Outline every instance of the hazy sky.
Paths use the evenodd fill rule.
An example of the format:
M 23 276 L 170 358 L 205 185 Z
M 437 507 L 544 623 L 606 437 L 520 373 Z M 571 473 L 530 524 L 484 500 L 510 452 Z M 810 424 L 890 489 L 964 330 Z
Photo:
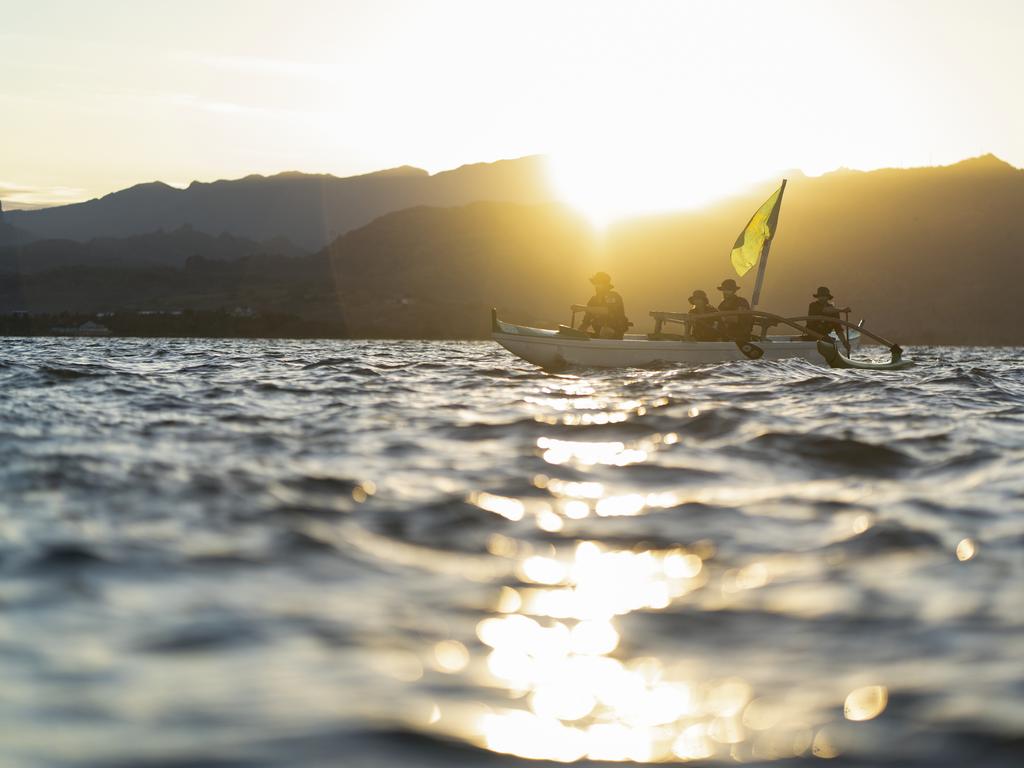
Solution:
M 815 173 L 841 166 L 863 168 L 947 163 L 989 151 L 1024 167 L 1024 99 L 1018 98 L 1024 66 L 1024 4 L 1021 0 L 770 2 L 629 2 L 341 0 L 146 0 L 0 0 L 0 44 L 5 65 L 0 87 L 0 196 L 7 204 L 79 200 L 155 178 L 177 184 L 294 169 L 348 175 L 407 163 L 435 171 L 467 163 L 542 152 L 552 156 L 555 180 L 573 203 L 604 213 L 692 204 L 788 167 Z

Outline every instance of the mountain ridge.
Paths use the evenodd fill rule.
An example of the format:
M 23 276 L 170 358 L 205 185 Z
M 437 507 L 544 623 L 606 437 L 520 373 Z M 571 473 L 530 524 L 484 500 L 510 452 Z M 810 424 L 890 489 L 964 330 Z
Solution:
M 102 236 L 121 237 L 142 234 L 159 229 L 173 229 L 184 224 L 212 234 L 229 233 L 261 241 L 279 235 L 311 250 L 322 247 L 335 237 L 372 221 L 379 215 L 420 204 L 462 205 L 479 200 L 518 202 L 544 202 L 555 196 L 547 183 L 543 159 L 536 155 L 510 160 L 469 164 L 433 174 L 409 165 L 348 177 L 287 171 L 269 176 L 253 174 L 235 180 L 194 181 L 184 190 L 159 181 L 141 183 L 91 200 L 43 209 L 10 212 L 16 225 L 36 239 L 61 238 L 83 241 Z
M 485 338 L 489 332 L 489 308 L 496 305 L 507 319 L 548 326 L 568 320 L 567 305 L 589 297 L 588 275 L 599 270 L 611 272 L 638 332 L 649 328 L 648 310 L 685 310 L 688 292 L 701 287 L 714 297 L 714 286 L 732 274 L 728 254 L 739 230 L 778 182 L 773 180 L 704 209 L 640 217 L 595 230 L 580 213 L 561 203 L 474 202 L 464 205 L 416 205 L 389 212 L 338 236 L 312 255 L 281 256 L 268 244 L 239 250 L 224 263 L 217 260 L 231 236 L 208 237 L 180 262 L 188 247 L 163 264 L 151 256 L 168 251 L 166 240 L 187 239 L 182 230 L 151 234 L 152 241 L 96 242 L 125 257 L 118 263 L 75 263 L 83 244 L 50 242 L 56 254 L 72 255 L 58 268 L 8 272 L 0 300 L 0 309 L 97 311 L 153 305 L 205 309 L 242 304 L 267 312 L 289 312 L 312 318 L 337 318 L 350 335 L 373 337 Z M 1017 222 L 1024 203 L 1024 174 L 1007 171 L 1001 161 L 983 158 L 965 168 L 957 166 L 791 177 L 773 246 L 763 296 L 764 308 L 786 314 L 803 314 L 814 289 L 823 283 L 873 329 L 904 343 L 1014 345 L 1024 340 L 1024 305 L 1018 298 L 1024 235 Z M 752 290 L 753 272 L 739 280 L 747 297 Z
M 581 222 L 582 216 L 566 207 L 472 205 L 456 209 L 400 211 L 335 241 L 325 251 L 342 298 L 342 310 L 351 333 L 372 336 L 411 335 L 408 327 L 431 329 L 431 335 L 487 337 L 489 306 L 496 306 L 511 320 L 550 326 L 568 320 L 567 305 L 588 298 L 587 275 L 599 270 L 610 271 L 638 332 L 649 326 L 647 310 L 685 311 L 688 292 L 701 287 L 714 297 L 714 286 L 733 273 L 728 258 L 734 239 L 771 184 L 708 209 L 623 221 L 598 236 Z M 921 170 L 791 178 L 769 263 L 763 298 L 765 308 L 788 314 L 804 314 L 816 286 L 826 284 L 873 329 L 907 343 L 1014 345 L 1024 341 L 1024 307 L 1013 274 L 1021 274 L 1024 234 L 1016 224 L 1024 202 L 1024 176 L 986 161 L 991 172 L 963 174 L 963 168 L 943 166 Z M 755 270 L 739 280 L 749 297 Z

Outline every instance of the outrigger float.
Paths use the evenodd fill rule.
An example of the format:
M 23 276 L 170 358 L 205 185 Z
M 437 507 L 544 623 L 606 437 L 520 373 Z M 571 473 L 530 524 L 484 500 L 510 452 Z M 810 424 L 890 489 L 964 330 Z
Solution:
M 900 346 L 864 329 L 862 321 L 856 324 L 835 317 L 815 316 L 785 317 L 757 310 L 713 313 L 694 315 L 686 313 L 650 312 L 655 322 L 654 332 L 649 334 L 627 334 L 621 339 L 601 339 L 562 324 L 555 330 L 513 324 L 499 319 L 496 310 L 492 308 L 492 339 L 511 353 L 546 370 L 556 371 L 571 367 L 614 368 L 654 366 L 661 364 L 701 364 L 741 360 L 773 360 L 799 358 L 834 368 L 882 370 L 899 370 L 913 365 L 913 361 L 904 357 Z M 749 341 L 695 341 L 690 335 L 690 323 L 694 320 L 730 317 L 751 317 L 754 327 Z M 886 362 L 871 362 L 852 359 L 850 355 L 859 348 L 862 335 L 888 348 L 891 358 Z M 845 340 L 832 333 L 824 335 L 810 329 L 806 323 L 816 319 L 843 326 Z M 769 328 L 782 325 L 797 331 L 790 335 L 768 335 Z M 684 333 L 677 334 L 662 331 L 666 323 L 682 323 Z

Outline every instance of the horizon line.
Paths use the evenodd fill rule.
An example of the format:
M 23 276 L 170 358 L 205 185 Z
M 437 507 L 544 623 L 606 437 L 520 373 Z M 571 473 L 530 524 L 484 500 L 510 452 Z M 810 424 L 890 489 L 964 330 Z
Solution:
M 100 196 L 69 200 L 55 200 L 51 202 L 20 201 L 2 196 L 5 183 L 0 181 L 0 211 L 6 212 L 43 210 L 92 202 L 139 187 L 154 185 L 160 185 L 184 192 L 193 186 L 235 182 L 250 179 L 271 179 L 283 176 L 326 177 L 338 180 L 348 180 L 402 171 L 421 172 L 430 178 L 458 171 L 468 167 L 537 159 L 547 160 L 552 155 L 539 153 L 512 157 L 503 157 L 492 160 L 470 162 L 432 172 L 418 166 L 405 164 L 345 176 L 341 176 L 328 172 L 307 171 L 288 169 L 266 174 L 252 173 L 233 178 L 216 178 L 209 180 L 194 179 L 188 182 L 166 181 L 159 179 L 138 182 L 134 184 L 107 192 Z M 963 163 L 991 158 L 1015 170 L 1023 170 L 992 152 L 985 152 L 948 163 L 901 166 L 882 166 L 871 168 L 855 168 L 841 165 L 818 173 L 809 173 L 798 166 L 776 171 L 779 176 L 796 173 L 808 178 L 820 178 L 833 173 L 868 173 L 897 170 L 917 170 L 937 168 L 949 168 Z M 32 189 L 17 185 L 11 185 L 16 195 L 24 194 Z M 747 184 L 751 186 L 769 182 L 774 176 L 766 176 Z M 75 187 L 46 187 L 67 192 Z

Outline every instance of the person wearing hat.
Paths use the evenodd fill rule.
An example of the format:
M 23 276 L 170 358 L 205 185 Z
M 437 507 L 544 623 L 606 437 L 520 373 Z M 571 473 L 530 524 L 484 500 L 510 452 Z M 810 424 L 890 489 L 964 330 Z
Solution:
M 723 336 L 727 339 L 739 342 L 749 341 L 750 335 L 753 325 L 753 318 L 748 316 L 732 316 L 721 318 L 720 323 Z M 734 279 L 729 278 L 724 280 L 718 288 L 723 294 L 723 299 L 717 307 L 720 312 L 750 311 L 750 304 L 746 299 L 737 295 L 739 288 Z
M 585 314 L 579 330 L 584 331 L 591 329 L 594 336 L 601 338 L 621 339 L 630 324 L 625 314 L 622 297 L 614 291 L 610 276 L 604 272 L 599 272 L 590 278 L 596 292 L 585 307 Z
M 720 340 L 721 336 L 718 326 L 718 320 L 713 318 L 701 317 L 698 319 L 691 319 L 689 325 L 689 334 L 695 341 L 715 341 Z M 691 317 L 696 316 L 701 316 L 716 312 L 715 308 L 710 305 L 707 295 L 703 290 L 695 290 L 688 299 L 691 307 L 688 313 Z
M 838 309 L 831 303 L 833 298 L 828 287 L 820 285 L 813 296 L 815 300 L 809 304 L 807 314 L 811 316 L 818 316 L 824 318 L 832 318 L 839 319 L 841 312 L 848 312 L 850 308 Z M 842 325 L 825 319 L 806 321 L 807 328 L 824 336 L 834 331 L 838 338 L 848 345 Z

